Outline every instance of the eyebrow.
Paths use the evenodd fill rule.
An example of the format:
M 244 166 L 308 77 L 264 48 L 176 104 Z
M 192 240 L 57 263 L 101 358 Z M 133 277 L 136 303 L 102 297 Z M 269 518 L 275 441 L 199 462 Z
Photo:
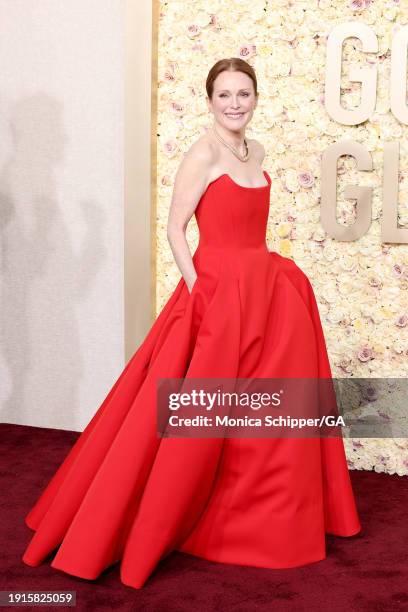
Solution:
M 217 93 L 222 92 L 228 92 L 231 90 L 225 89 L 219 89 L 221 90 L 216 90 Z M 250 88 L 242 88 L 238 91 L 250 91 Z

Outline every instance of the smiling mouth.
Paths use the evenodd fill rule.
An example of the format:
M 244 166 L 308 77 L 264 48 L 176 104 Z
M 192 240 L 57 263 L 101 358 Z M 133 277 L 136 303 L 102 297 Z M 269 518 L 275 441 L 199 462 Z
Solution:
M 242 113 L 225 113 L 225 114 L 228 118 L 235 119 L 235 120 L 243 116 L 244 115 L 243 111 Z

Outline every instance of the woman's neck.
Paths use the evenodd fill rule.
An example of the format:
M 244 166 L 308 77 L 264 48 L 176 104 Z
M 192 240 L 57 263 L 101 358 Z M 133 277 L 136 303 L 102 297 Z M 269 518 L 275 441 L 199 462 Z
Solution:
M 217 123 L 213 123 L 213 127 L 222 138 L 237 149 L 240 150 L 244 147 L 245 131 L 235 131 L 229 130 L 223 126 Z

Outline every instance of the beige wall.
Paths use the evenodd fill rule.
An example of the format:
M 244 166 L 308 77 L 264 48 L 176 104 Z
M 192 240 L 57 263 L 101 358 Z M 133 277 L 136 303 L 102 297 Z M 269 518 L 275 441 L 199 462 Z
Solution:
M 126 0 L 125 11 L 125 146 L 125 180 L 124 223 L 125 332 L 124 343 L 125 361 L 127 362 L 143 340 L 155 318 L 156 282 L 156 162 L 157 71 L 157 33 L 159 4 L 157 0 Z
M 7 422 L 81 430 L 94 413 L 124 366 L 124 295 L 123 264 L 124 178 L 123 97 L 124 67 L 123 58 L 125 1 L 121 0 L 0 0 L 0 187 L 1 209 L 1 310 L 0 386 L 1 420 Z

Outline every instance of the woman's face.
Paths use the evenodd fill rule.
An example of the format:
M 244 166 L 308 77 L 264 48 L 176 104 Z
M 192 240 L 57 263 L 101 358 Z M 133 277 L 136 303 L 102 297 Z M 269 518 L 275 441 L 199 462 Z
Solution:
M 252 79 L 246 74 L 242 72 L 223 71 L 217 77 L 214 82 L 212 100 L 206 97 L 209 110 L 213 112 L 215 122 L 228 130 L 242 132 L 251 119 L 257 104 L 257 99 L 255 95 Z

